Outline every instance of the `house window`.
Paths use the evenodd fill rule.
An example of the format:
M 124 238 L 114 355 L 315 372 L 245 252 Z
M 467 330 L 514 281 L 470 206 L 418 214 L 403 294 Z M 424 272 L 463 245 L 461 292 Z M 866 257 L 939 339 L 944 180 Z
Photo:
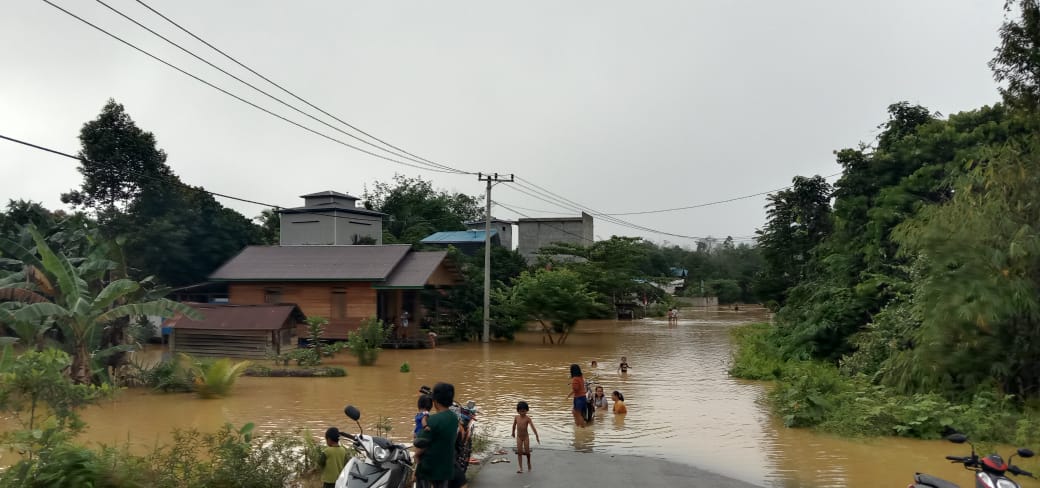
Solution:
M 264 303 L 271 304 L 275 304 L 282 303 L 282 288 L 266 288 L 264 291 Z
M 347 319 L 346 310 L 346 289 L 333 289 L 331 295 L 331 318 L 336 319 Z

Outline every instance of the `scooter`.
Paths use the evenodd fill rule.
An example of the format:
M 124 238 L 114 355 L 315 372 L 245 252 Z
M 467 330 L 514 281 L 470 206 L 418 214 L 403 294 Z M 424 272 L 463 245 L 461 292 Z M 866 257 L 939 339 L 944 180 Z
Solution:
M 354 448 L 360 454 L 351 458 L 341 472 L 335 484 L 335 488 L 407 488 L 412 480 L 413 462 L 409 446 L 395 443 L 383 437 L 364 435 L 359 420 L 362 413 L 355 407 L 349 404 L 344 410 L 345 415 L 355 421 L 359 428 L 359 433 L 355 435 L 340 431 L 342 435 L 354 442 Z
M 971 447 L 971 455 L 966 457 L 956 456 L 945 456 L 951 462 L 964 464 L 965 469 L 975 471 L 975 488 L 1020 488 L 1019 484 L 1004 475 L 1009 472 L 1017 476 L 1027 476 L 1036 478 L 1033 474 L 1010 463 L 1015 454 L 1011 455 L 1006 462 L 996 453 L 980 458 L 976 453 L 973 445 L 969 443 Z M 915 473 L 914 483 L 907 488 L 959 488 L 956 484 L 939 478 L 922 473 Z M 956 433 L 946 437 L 950 442 L 961 444 L 967 442 L 967 437 L 963 434 Z M 1016 454 L 1023 458 L 1028 458 L 1034 455 L 1032 450 L 1024 448 L 1019 448 Z

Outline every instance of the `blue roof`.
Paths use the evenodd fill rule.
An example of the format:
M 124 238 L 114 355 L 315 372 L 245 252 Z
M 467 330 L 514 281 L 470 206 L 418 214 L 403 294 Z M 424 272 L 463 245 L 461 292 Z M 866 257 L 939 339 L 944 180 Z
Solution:
M 670 267 L 669 270 L 671 276 L 676 277 L 686 277 L 688 273 L 688 269 L 677 267 Z
M 449 231 L 437 232 L 421 240 L 421 243 L 431 244 L 442 243 L 483 243 L 485 240 L 485 232 L 482 230 L 470 230 L 468 231 Z M 497 235 L 497 230 L 492 229 L 491 233 L 492 238 Z

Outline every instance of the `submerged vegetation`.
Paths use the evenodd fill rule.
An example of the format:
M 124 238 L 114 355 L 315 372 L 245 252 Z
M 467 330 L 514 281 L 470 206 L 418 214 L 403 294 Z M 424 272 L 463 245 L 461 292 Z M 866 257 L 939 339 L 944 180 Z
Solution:
M 776 387 L 768 395 L 768 403 L 788 427 L 809 427 L 832 433 L 849 436 L 893 436 L 936 439 L 954 430 L 969 432 L 974 440 L 1028 445 L 1040 442 L 1040 413 L 1012 395 L 1003 394 L 994 389 L 977 391 L 965 400 L 953 401 L 937 393 L 904 393 L 892 387 L 874 382 L 866 375 L 844 373 L 835 365 L 813 360 L 784 360 L 780 349 L 774 345 L 770 336 L 773 332 L 769 324 L 755 324 L 735 329 L 733 333 L 736 344 L 735 358 L 730 373 L 741 378 L 777 381 Z

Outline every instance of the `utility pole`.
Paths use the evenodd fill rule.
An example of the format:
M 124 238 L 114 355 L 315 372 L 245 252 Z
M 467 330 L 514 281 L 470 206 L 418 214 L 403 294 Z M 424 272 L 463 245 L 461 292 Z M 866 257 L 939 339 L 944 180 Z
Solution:
M 482 342 L 488 343 L 490 339 L 490 317 L 491 257 L 491 190 L 494 183 L 515 181 L 512 173 L 506 180 L 504 175 L 500 178 L 498 173 L 490 174 L 478 173 L 478 181 L 486 181 L 485 241 L 484 272 L 483 318 L 483 333 Z

